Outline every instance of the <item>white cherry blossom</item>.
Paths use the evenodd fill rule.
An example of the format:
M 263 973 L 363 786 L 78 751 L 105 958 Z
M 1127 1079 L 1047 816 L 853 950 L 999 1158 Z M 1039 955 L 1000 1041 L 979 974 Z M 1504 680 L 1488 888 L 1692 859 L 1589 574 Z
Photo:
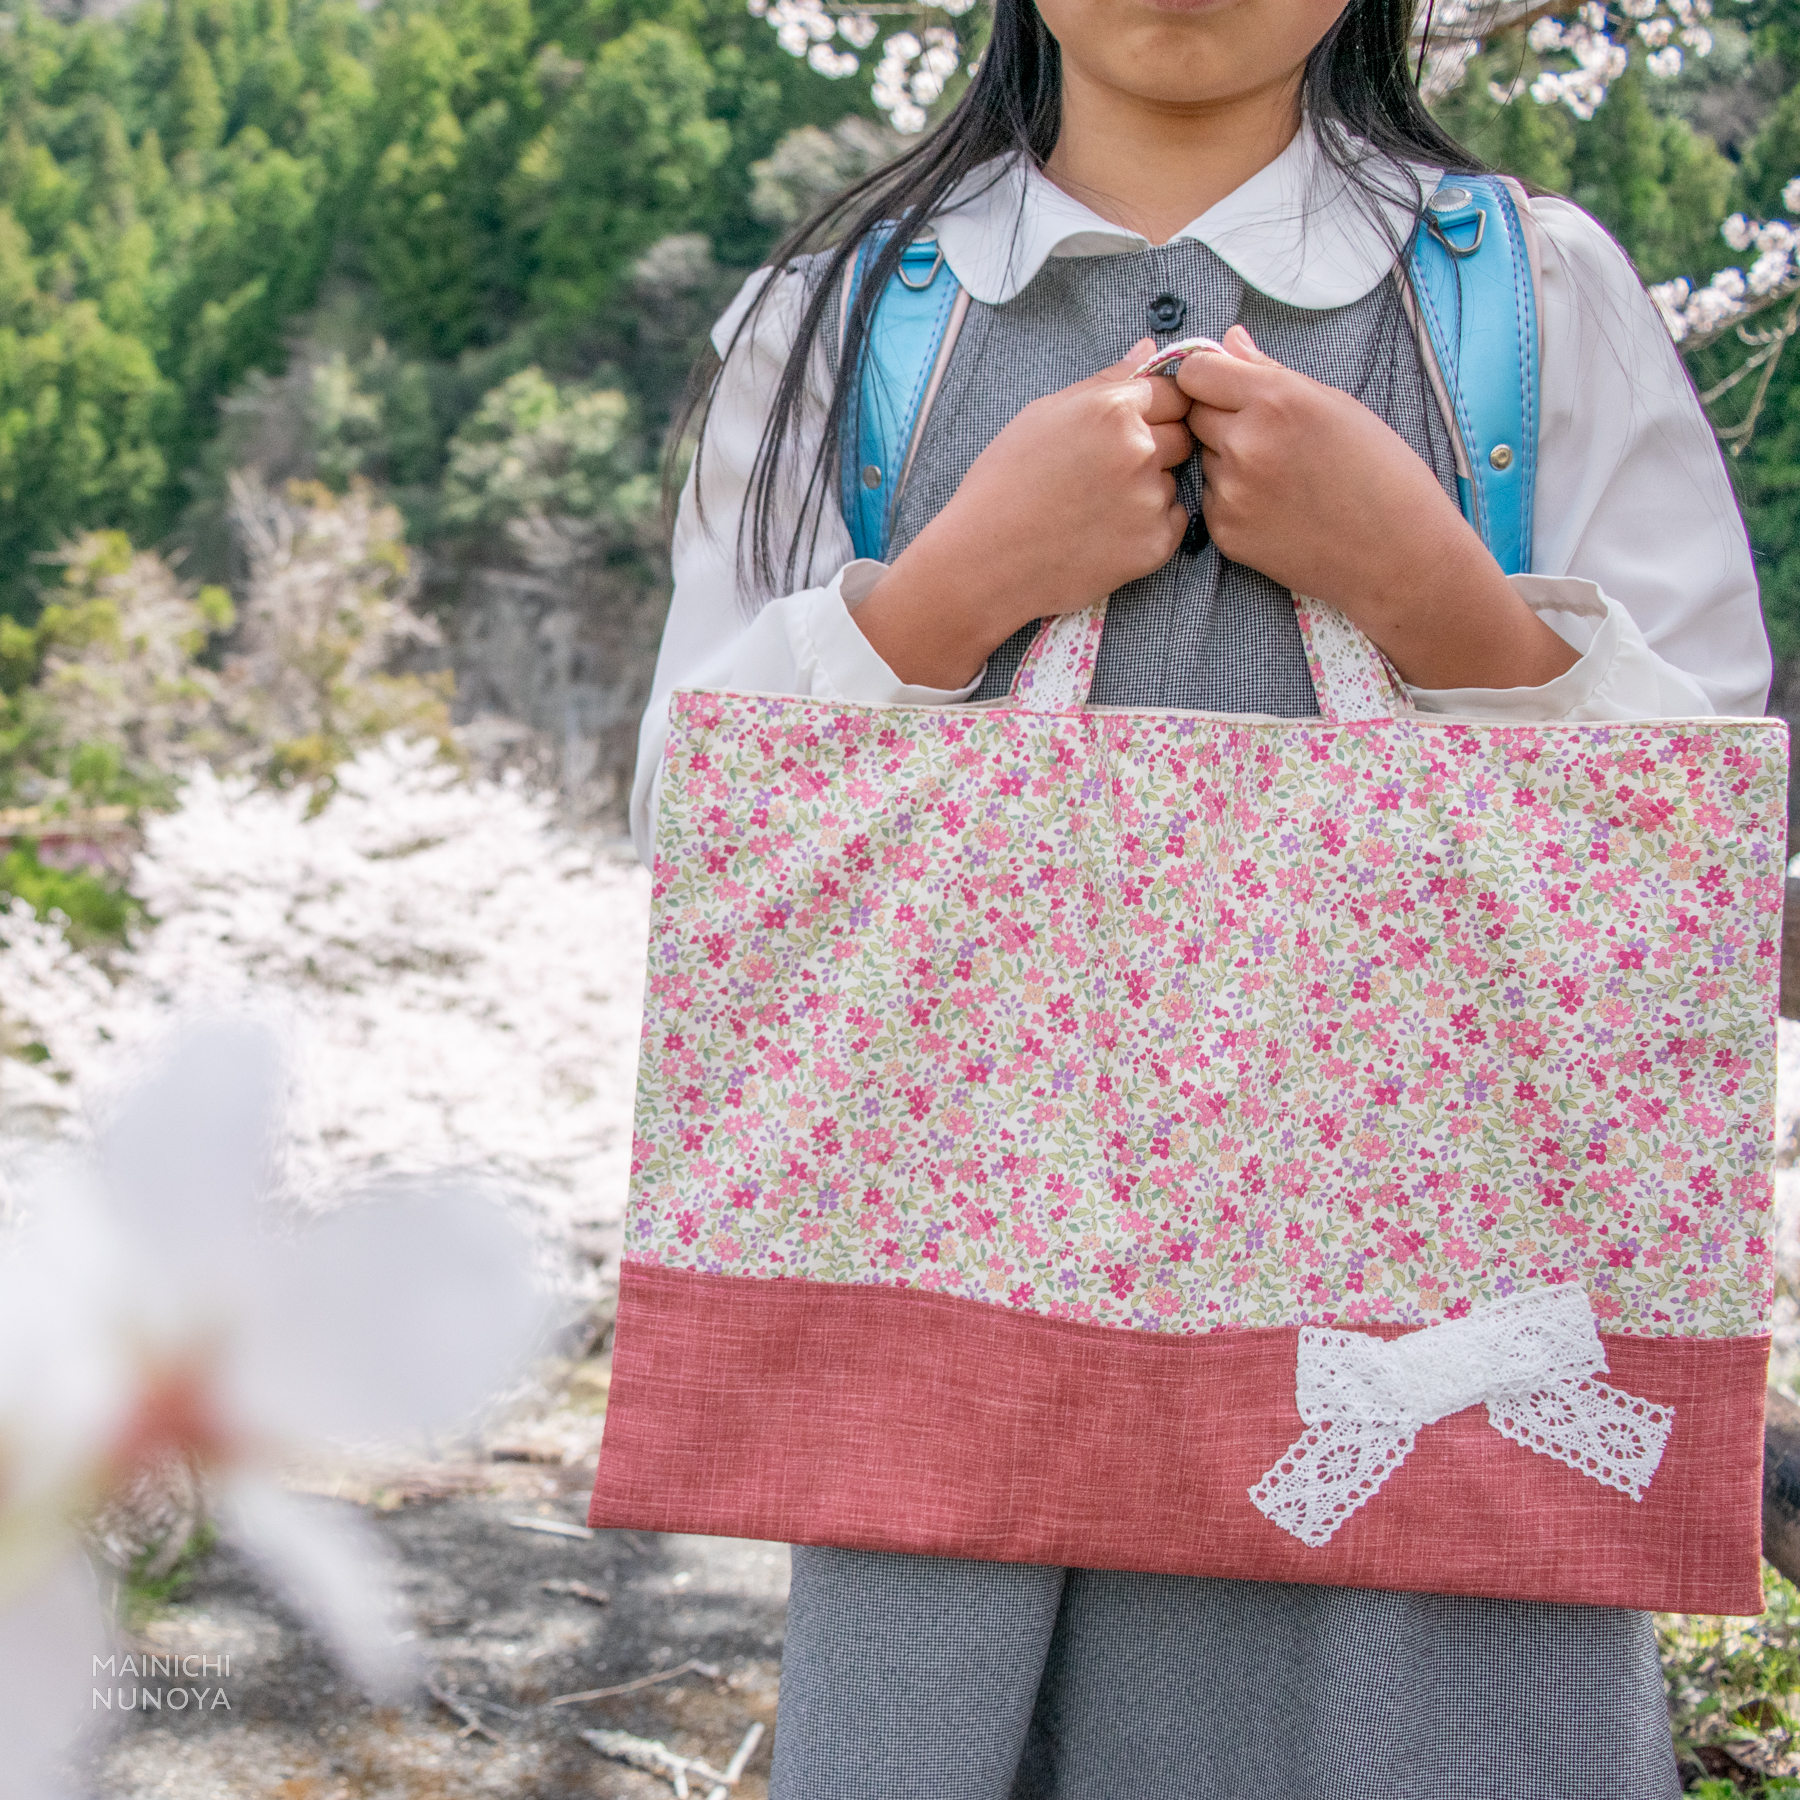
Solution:
M 916 7 L 916 28 L 893 31 L 882 43 L 871 81 L 871 97 L 899 134 L 914 135 L 926 128 L 930 107 L 942 98 L 950 81 L 964 65 L 965 47 L 956 26 L 927 22 L 933 14 L 952 21 L 971 13 L 976 0 L 938 0 Z M 865 6 L 829 4 L 827 0 L 747 0 L 748 11 L 771 24 L 782 47 L 828 79 L 842 79 L 857 72 L 862 63 L 852 52 L 871 49 L 881 32 L 878 20 Z M 830 41 L 834 36 L 852 48 L 840 51 Z
M 807 54 L 808 64 L 814 71 L 831 79 L 841 79 L 856 73 L 860 66 L 859 58 L 852 52 L 838 50 L 828 43 L 814 43 Z
M 1800 235 L 1788 220 L 1755 220 L 1736 212 L 1720 224 L 1721 237 L 1729 248 L 1741 254 L 1756 251 L 1748 272 L 1735 266 L 1716 271 L 1707 283 L 1699 286 L 1683 278 L 1652 285 L 1649 291 L 1676 343 L 1695 347 L 1753 311 L 1800 289 Z M 1783 203 L 1800 212 L 1800 176 L 1784 186 Z
M 1707 56 L 1714 44 L 1705 22 L 1711 15 L 1711 0 L 1620 0 L 1613 11 L 1593 0 L 1539 16 L 1538 0 L 1436 0 L 1429 8 L 1421 1 L 1415 23 L 1415 40 L 1424 50 L 1424 94 L 1433 102 L 1460 85 L 1470 58 L 1485 45 L 1524 29 L 1527 47 L 1539 58 L 1556 59 L 1525 86 L 1491 84 L 1490 92 L 1498 104 L 1515 104 L 1523 91 L 1540 105 L 1563 105 L 1581 119 L 1591 118 L 1640 46 L 1648 73 L 1666 79 L 1680 73 L 1686 55 Z
M 51 1766 L 86 1707 L 88 1682 L 45 1681 L 37 1625 L 53 1609 L 66 1646 L 98 1636 L 97 1603 L 71 1558 L 70 1523 L 156 1460 L 175 1454 L 205 1473 L 220 1529 L 258 1564 L 347 1666 L 375 1693 L 398 1693 L 413 1671 L 395 1626 L 382 1542 L 355 1515 L 330 1513 L 287 1496 L 274 1477 L 283 1460 L 324 1443 L 388 1442 L 462 1421 L 541 1345 L 549 1314 L 526 1233 L 498 1204 L 466 1184 L 390 1186 L 303 1223 L 278 1207 L 283 1083 L 275 1036 L 248 1023 L 196 1025 L 110 1113 L 91 1156 L 49 1164 L 26 1191 L 24 1220 L 0 1239 L 0 1732 L 9 1778 L 25 1795 L 52 1792 Z

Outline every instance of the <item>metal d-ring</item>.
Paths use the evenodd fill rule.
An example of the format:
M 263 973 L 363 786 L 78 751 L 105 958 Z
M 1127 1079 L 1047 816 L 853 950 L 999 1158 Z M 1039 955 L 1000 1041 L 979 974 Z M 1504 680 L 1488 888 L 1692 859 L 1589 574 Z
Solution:
M 923 280 L 914 281 L 907 278 L 904 256 L 896 271 L 901 282 L 909 291 L 922 292 L 931 287 L 944 261 L 944 254 L 941 243 L 937 243 L 935 256 L 932 265 Z M 915 242 L 930 241 L 935 240 L 915 240 Z
M 1487 217 L 1486 209 L 1476 209 L 1476 232 L 1472 243 L 1465 247 L 1459 247 L 1447 234 L 1446 230 L 1435 215 L 1428 217 L 1427 227 L 1431 233 L 1454 258 L 1464 259 L 1473 255 L 1481 248 Z

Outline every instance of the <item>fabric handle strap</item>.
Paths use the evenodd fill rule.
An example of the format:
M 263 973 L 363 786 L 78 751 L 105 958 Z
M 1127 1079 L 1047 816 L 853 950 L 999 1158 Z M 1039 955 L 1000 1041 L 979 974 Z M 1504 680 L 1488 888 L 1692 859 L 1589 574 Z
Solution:
M 1397 675 L 1368 638 L 1340 611 L 1321 602 L 1294 595 L 1296 614 L 1322 717 L 1331 722 L 1401 716 L 1413 711 L 1412 703 Z M 1093 607 L 1047 621 L 1027 651 L 1010 690 L 1013 703 L 1026 711 L 1076 712 L 1088 704 L 1108 607 L 1104 601 Z

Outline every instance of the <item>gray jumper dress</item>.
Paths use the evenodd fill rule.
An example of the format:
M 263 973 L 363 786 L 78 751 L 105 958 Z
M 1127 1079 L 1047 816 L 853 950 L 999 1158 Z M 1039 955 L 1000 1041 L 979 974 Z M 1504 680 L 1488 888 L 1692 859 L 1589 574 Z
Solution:
M 774 1756 L 773 1800 L 1121 1800 L 1150 1793 L 1188 1800 L 1659 1800 L 1680 1791 L 1650 1618 L 1612 1609 L 984 1563 L 797 1546 Z M 1203 245 L 1183 240 L 1141 252 L 1053 260 L 1008 304 L 971 306 L 894 521 L 895 556 L 952 496 L 975 457 L 1024 405 L 1120 359 L 1141 336 L 1213 335 L 1241 321 L 1268 355 L 1358 397 L 1405 438 L 1454 494 L 1452 449 L 1392 282 L 1344 308 L 1308 312 L 1262 296 Z M 1264 576 L 1223 559 L 1198 528 L 1170 564 L 1113 596 L 1091 698 L 1101 705 L 1314 715 L 1318 710 L 1289 596 Z M 992 657 L 977 697 L 1004 694 L 1032 633 L 1025 630 Z M 1164 295 L 1186 304 L 1180 324 L 1157 332 L 1149 306 Z M 1198 511 L 1198 461 L 1182 472 L 1183 498 Z

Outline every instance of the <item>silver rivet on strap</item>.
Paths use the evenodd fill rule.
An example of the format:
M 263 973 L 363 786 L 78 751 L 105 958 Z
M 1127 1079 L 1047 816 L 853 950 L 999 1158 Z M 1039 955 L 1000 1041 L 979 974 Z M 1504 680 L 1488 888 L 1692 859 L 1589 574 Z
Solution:
M 1514 458 L 1514 452 L 1508 444 L 1499 444 L 1492 449 L 1488 459 L 1492 467 L 1497 471 L 1504 471 L 1512 465 Z
M 871 464 L 865 466 L 862 471 L 862 482 L 866 489 L 874 490 L 880 487 L 882 480 L 882 471 L 878 466 Z

